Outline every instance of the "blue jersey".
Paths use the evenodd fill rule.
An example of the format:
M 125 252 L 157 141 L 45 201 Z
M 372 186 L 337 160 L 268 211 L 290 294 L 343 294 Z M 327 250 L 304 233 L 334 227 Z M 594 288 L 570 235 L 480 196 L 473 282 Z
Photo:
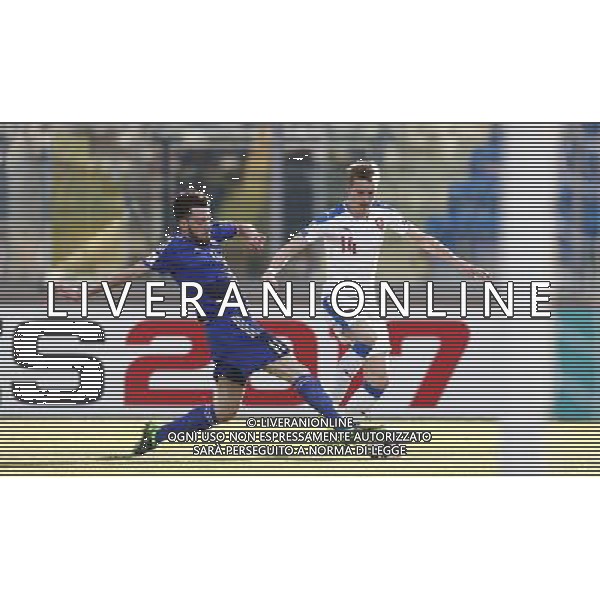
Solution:
M 210 241 L 203 243 L 179 233 L 172 236 L 143 261 L 150 270 L 163 274 L 170 275 L 177 283 L 188 282 L 196 282 L 202 286 L 203 293 L 198 302 L 209 319 L 216 317 L 222 300 L 229 284 L 234 278 L 224 258 L 220 242 L 235 236 L 238 232 L 235 225 L 218 223 L 211 226 Z M 239 313 L 239 309 L 228 309 L 226 314 Z
M 203 293 L 198 301 L 207 318 L 204 329 L 215 366 L 214 378 L 224 377 L 243 385 L 251 374 L 291 352 L 285 344 L 270 334 L 259 324 L 249 317 L 244 317 L 238 308 L 227 308 L 223 318 L 216 318 L 223 298 L 230 283 L 234 278 L 222 254 L 221 242 L 237 235 L 237 228 L 231 224 L 212 224 L 210 241 L 201 243 L 183 234 L 175 234 L 143 262 L 153 271 L 169 275 L 177 282 L 196 282 L 202 286 Z

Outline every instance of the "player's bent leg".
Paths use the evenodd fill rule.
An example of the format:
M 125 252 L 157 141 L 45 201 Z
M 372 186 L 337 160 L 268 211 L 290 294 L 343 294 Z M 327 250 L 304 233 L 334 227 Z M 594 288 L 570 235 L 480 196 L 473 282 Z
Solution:
M 207 429 L 217 424 L 217 417 L 214 406 L 212 405 L 202 405 L 195 408 L 185 414 L 158 428 L 155 435 L 156 444 L 172 439 L 175 434 L 200 430 Z
M 345 391 L 359 369 L 362 369 L 363 377 L 361 386 L 354 394 L 350 403 L 343 412 L 364 424 L 366 415 L 376 402 L 385 392 L 388 386 L 387 359 L 390 351 L 387 332 L 387 323 L 377 319 L 361 319 L 354 322 L 351 328 L 344 333 L 343 341 L 351 346 L 339 364 L 340 377 L 346 379 Z
M 307 373 L 308 371 L 305 367 L 298 362 L 294 356 L 287 355 L 265 366 L 263 370 L 285 381 L 292 382 L 298 377 Z
M 382 353 L 377 353 L 369 356 L 364 364 L 363 371 L 363 382 L 361 387 L 354 395 L 347 409 L 349 415 L 353 417 L 362 419 L 363 421 L 376 402 L 383 396 L 389 384 L 387 369 L 387 355 Z
M 372 353 L 378 341 L 378 332 L 376 327 L 370 327 L 366 322 L 357 322 L 349 329 L 340 333 L 338 340 L 343 343 L 349 344 L 349 349 L 339 362 L 339 370 L 350 380 L 358 370 L 363 366 L 365 362 Z
M 218 423 L 225 423 L 237 414 L 244 392 L 244 385 L 238 381 L 233 381 L 225 377 L 217 377 L 217 392 L 214 404 L 199 406 L 159 428 L 156 433 L 156 439 L 157 443 L 168 440 L 170 435 L 175 433 L 188 432 L 208 429 Z
M 364 381 L 363 388 L 370 388 L 369 394 L 376 399 L 381 397 L 389 385 L 389 379 L 387 369 L 387 361 L 388 357 L 386 354 L 378 353 L 368 357 L 364 365 Z
M 335 408 L 331 399 L 324 389 L 319 379 L 313 375 L 293 357 L 287 356 L 266 366 L 263 370 L 279 378 L 292 383 L 294 387 L 307 403 L 325 417 L 331 419 L 337 419 L 343 417 Z
M 244 393 L 245 385 L 238 381 L 233 381 L 226 378 L 219 378 L 217 381 L 217 387 L 214 404 L 216 419 L 218 423 L 223 423 L 227 422 L 235 417 L 241 405 Z
M 151 424 L 147 424 L 140 440 L 134 449 L 133 455 L 139 456 L 155 449 L 158 445 L 179 433 L 205 430 L 219 423 L 225 423 L 236 415 L 240 407 L 244 392 L 244 382 L 217 376 L 217 387 L 214 404 L 199 406 L 159 428 Z

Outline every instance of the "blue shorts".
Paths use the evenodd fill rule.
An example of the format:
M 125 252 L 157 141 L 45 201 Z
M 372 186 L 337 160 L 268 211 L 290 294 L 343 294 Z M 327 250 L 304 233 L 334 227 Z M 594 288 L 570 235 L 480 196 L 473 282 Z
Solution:
M 261 369 L 290 353 L 288 346 L 263 328 L 251 318 L 240 315 L 231 315 L 213 319 L 205 322 L 205 330 L 215 367 L 213 375 L 217 379 L 223 377 L 244 385 L 252 373 Z

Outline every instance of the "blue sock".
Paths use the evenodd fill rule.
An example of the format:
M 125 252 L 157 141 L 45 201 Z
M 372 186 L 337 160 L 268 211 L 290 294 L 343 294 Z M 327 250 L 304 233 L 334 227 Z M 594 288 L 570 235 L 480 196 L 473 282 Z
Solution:
M 307 403 L 325 417 L 331 419 L 335 419 L 343 417 L 335 409 L 331 400 L 318 379 L 310 374 L 305 374 L 298 377 L 293 384 L 298 393 L 304 398 Z
M 385 391 L 385 387 L 377 386 L 371 383 L 367 380 L 364 380 L 362 387 L 366 392 L 374 398 L 378 399 L 382 397 Z
M 372 351 L 373 347 L 372 345 L 361 341 L 352 343 L 352 351 L 359 356 L 363 358 L 367 358 L 371 351 Z
M 162 442 L 168 439 L 169 433 L 188 432 L 207 429 L 216 424 L 217 420 L 213 405 L 202 405 L 164 425 L 156 431 L 156 442 Z

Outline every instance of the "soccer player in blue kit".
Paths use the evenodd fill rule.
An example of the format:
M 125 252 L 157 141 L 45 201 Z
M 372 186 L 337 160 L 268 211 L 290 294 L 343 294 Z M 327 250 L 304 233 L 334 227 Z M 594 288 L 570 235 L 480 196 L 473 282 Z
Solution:
M 155 448 L 173 433 L 203 430 L 232 419 L 238 413 L 247 380 L 253 372 L 262 370 L 291 383 L 306 402 L 326 418 L 336 419 L 341 417 L 318 379 L 295 359 L 286 344 L 270 334 L 251 318 L 243 315 L 239 308 L 227 306 L 218 316 L 221 303 L 233 277 L 222 254 L 221 242 L 238 235 L 244 237 L 251 249 L 259 250 L 263 247 L 264 239 L 251 224 L 212 223 L 209 198 L 202 192 L 192 190 L 178 195 L 172 205 L 179 231 L 154 251 L 152 255 L 108 279 L 109 284 L 122 283 L 144 275 L 151 271 L 170 276 L 178 283 L 195 282 L 201 284 L 203 292 L 198 302 L 207 317 L 201 317 L 215 367 L 216 392 L 214 404 L 199 406 L 161 427 L 148 423 L 132 455 L 142 455 Z M 56 283 L 56 294 L 79 302 L 81 290 Z M 98 285 L 89 287 L 87 294 L 91 297 L 103 288 Z

